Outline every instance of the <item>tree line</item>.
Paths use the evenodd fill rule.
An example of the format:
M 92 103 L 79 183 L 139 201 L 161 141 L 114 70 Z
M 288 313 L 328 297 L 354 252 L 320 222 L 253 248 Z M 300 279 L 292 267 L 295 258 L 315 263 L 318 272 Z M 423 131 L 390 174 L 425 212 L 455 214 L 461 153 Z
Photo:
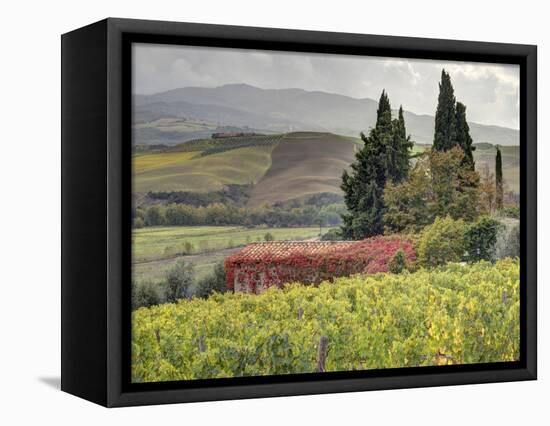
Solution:
M 307 205 L 299 207 L 293 207 L 287 204 L 281 204 L 274 206 L 264 206 L 256 208 L 241 207 L 233 204 L 216 203 L 197 207 L 191 205 L 171 203 L 166 205 L 156 205 L 135 208 L 133 212 L 133 228 L 140 228 L 146 226 L 217 226 L 234 225 L 252 227 L 262 225 L 273 227 L 331 226 L 337 226 L 341 224 L 341 216 L 345 210 L 344 204 L 334 203 L 319 207 L 312 205 Z

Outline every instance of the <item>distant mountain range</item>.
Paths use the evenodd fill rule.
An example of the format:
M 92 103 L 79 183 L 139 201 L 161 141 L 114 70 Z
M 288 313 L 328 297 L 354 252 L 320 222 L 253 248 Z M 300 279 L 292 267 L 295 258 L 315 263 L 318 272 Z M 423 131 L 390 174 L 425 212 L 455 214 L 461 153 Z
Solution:
M 134 95 L 134 123 L 146 123 L 165 118 L 180 118 L 188 120 L 198 120 L 211 124 L 206 127 L 226 126 L 254 129 L 270 132 L 319 131 L 351 136 L 357 136 L 361 131 L 366 132 L 374 125 L 376 115 L 377 101 L 367 98 L 359 99 L 336 94 L 298 89 L 261 89 L 253 86 L 241 84 L 233 84 L 212 88 L 188 87 L 150 95 Z M 519 130 L 470 122 L 471 135 L 475 143 L 484 142 L 503 145 L 519 145 Z M 433 139 L 434 125 L 434 117 L 429 115 L 419 115 L 405 110 L 405 118 L 408 132 L 416 143 L 431 144 Z M 178 138 L 178 132 L 158 132 L 152 127 L 135 130 L 136 140 L 140 143 L 162 143 L 165 137 L 167 145 L 177 143 L 190 138 Z M 206 128 L 201 130 L 206 135 L 214 130 Z

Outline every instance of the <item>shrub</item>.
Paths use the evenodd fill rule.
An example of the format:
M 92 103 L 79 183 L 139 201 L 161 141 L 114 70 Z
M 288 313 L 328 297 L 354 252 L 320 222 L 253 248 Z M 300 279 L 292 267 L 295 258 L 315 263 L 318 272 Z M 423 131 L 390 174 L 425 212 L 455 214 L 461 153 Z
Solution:
M 190 254 L 194 252 L 194 245 L 190 242 L 186 241 L 184 245 L 186 254 Z
M 343 238 L 341 231 L 338 229 L 334 228 L 327 231 L 326 233 L 322 235 L 321 240 L 324 241 L 335 241 L 342 240 Z
M 149 307 L 154 305 L 158 305 L 165 302 L 166 297 L 164 284 L 150 281 L 141 281 L 132 283 L 132 305 L 133 309 L 137 309 L 141 307 Z
M 384 201 L 386 208 L 384 214 L 385 233 L 410 233 L 419 232 L 427 225 L 431 224 L 436 217 L 444 217 L 449 216 L 456 220 L 460 219 L 469 222 L 477 219 L 480 210 L 479 185 L 479 174 L 470 169 L 463 151 L 458 146 L 446 151 L 437 151 L 431 150 L 418 158 L 407 179 L 399 184 L 387 183 L 384 192 Z
M 140 217 L 135 217 L 133 221 L 133 228 L 137 229 L 142 228 L 143 228 L 145 224 L 143 219 Z
M 202 224 L 202 219 L 199 214 L 203 211 L 203 209 L 190 206 L 186 205 L 181 205 L 171 204 L 166 207 L 165 212 L 165 221 L 167 225 L 177 226 L 192 225 L 198 225 Z
M 195 250 L 193 244 L 187 241 L 183 244 L 166 246 L 164 250 L 164 254 L 167 256 L 175 256 L 188 255 L 192 254 Z
M 512 207 L 504 207 L 498 210 L 498 216 L 518 219 L 520 218 L 520 209 L 517 205 Z
M 166 299 L 167 302 L 174 302 L 180 299 L 192 297 L 191 296 L 190 288 L 193 282 L 194 276 L 194 268 L 192 264 L 188 264 L 183 260 L 178 260 L 172 269 L 170 269 L 166 275 L 166 286 L 167 284 Z
M 404 251 L 401 249 L 399 249 L 390 260 L 388 266 L 389 271 L 393 273 L 400 273 L 407 268 L 406 257 Z
M 482 260 L 494 261 L 498 233 L 503 226 L 500 222 L 488 216 L 483 216 L 476 222 L 468 226 L 465 232 L 465 248 L 467 253 L 466 260 L 470 262 L 476 262 Z
M 442 218 L 437 217 L 433 224 L 426 227 L 422 232 L 418 241 L 417 251 L 419 264 L 426 267 L 433 267 L 444 264 L 448 262 L 457 262 L 461 260 L 465 250 L 464 243 L 465 223 L 461 220 L 454 220 L 450 217 Z
M 271 233 L 267 232 L 264 236 L 264 240 L 267 242 L 274 241 L 274 237 Z
M 213 273 L 204 278 L 198 282 L 197 288 L 195 292 L 195 296 L 202 298 L 206 298 L 215 292 L 222 293 L 227 292 L 226 276 L 224 267 L 223 262 L 220 262 L 215 265 Z
M 150 206 L 145 212 L 144 218 L 146 226 L 158 226 L 163 224 L 164 222 L 164 216 L 159 206 Z
M 510 224 L 507 226 L 502 226 L 499 230 L 497 237 L 497 242 L 495 252 L 495 258 L 500 259 L 500 258 L 509 257 L 513 258 L 520 256 L 520 226 L 518 222 L 514 224 Z

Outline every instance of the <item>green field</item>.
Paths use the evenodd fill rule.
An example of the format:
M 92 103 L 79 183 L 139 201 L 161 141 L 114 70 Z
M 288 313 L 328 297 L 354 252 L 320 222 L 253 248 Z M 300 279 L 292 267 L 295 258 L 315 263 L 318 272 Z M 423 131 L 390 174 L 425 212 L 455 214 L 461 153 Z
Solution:
M 194 264 L 198 278 L 203 276 L 211 270 L 215 263 L 220 261 L 233 250 L 255 241 L 264 241 L 264 237 L 268 232 L 277 240 L 301 240 L 317 238 L 319 234 L 319 227 L 289 228 L 248 228 L 236 226 L 207 226 L 183 227 L 151 227 L 133 230 L 133 259 L 135 279 L 159 279 L 163 278 L 165 271 L 171 267 L 178 258 L 182 258 Z M 193 251 L 186 253 L 190 243 Z M 329 228 L 323 228 L 323 233 L 327 232 Z
M 248 184 L 258 182 L 271 165 L 271 152 L 274 146 L 259 146 L 257 147 L 247 147 L 201 157 L 198 151 L 195 156 L 189 152 L 158 153 L 138 156 L 134 157 L 134 192 L 141 193 L 151 191 L 155 192 L 164 191 L 185 191 L 204 192 L 220 190 L 225 184 Z M 176 161 L 169 161 L 170 156 Z
M 203 254 L 169 258 L 153 261 L 134 263 L 132 267 L 135 281 L 150 280 L 157 282 L 165 281 L 166 273 L 175 265 L 178 260 L 182 259 L 189 263 L 193 264 L 195 277 L 197 281 L 212 273 L 216 264 L 224 261 L 225 257 L 241 249 L 239 248 L 232 248 Z
M 229 248 L 242 246 L 255 241 L 262 241 L 266 233 L 270 233 L 276 240 L 300 240 L 318 237 L 319 227 L 289 228 L 255 228 L 251 229 L 235 226 L 209 226 L 183 227 L 151 227 L 134 230 L 133 234 L 134 262 L 139 262 L 163 259 L 172 257 L 185 250 L 185 243 L 193 244 L 192 254 L 200 254 Z
M 199 153 L 196 152 L 157 152 L 153 153 L 143 153 L 135 154 L 133 160 L 133 170 L 136 176 L 140 176 L 142 173 L 154 170 L 168 168 L 182 162 L 189 160 Z

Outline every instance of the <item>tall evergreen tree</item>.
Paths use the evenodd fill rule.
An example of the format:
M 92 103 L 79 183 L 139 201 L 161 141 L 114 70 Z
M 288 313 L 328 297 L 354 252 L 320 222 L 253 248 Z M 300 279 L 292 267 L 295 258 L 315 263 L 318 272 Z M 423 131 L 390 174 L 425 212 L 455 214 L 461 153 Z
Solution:
M 388 146 L 387 147 L 387 177 L 393 183 L 399 183 L 408 176 L 409 170 L 409 163 L 410 151 L 413 147 L 413 143 L 407 135 L 402 105 L 400 107 L 397 119 L 392 120 L 392 129 L 391 138 Z
M 404 111 L 402 106 L 401 104 L 398 113 L 399 133 L 400 137 L 403 139 L 407 139 L 406 128 L 404 116 Z
M 391 120 L 391 107 L 389 99 L 387 93 L 383 89 L 379 102 L 377 112 L 377 118 L 375 126 L 377 128 L 387 122 L 388 118 L 388 113 L 390 122 Z
M 441 76 L 441 81 L 439 84 L 439 93 L 438 102 L 435 119 L 435 129 L 433 149 L 440 151 L 445 151 L 452 148 L 456 143 L 456 101 L 453 88 L 449 74 L 443 68 Z
M 460 146 L 464 152 L 464 163 L 468 165 L 472 171 L 475 167 L 473 156 L 473 151 L 476 149 L 473 145 L 473 141 L 470 135 L 469 128 L 466 117 L 466 106 L 458 101 L 456 104 L 456 144 Z
M 387 147 L 391 139 L 392 133 L 391 107 L 387 94 L 383 91 L 379 101 L 376 124 L 370 131 L 368 136 L 362 133 L 361 138 L 364 144 L 362 148 L 356 155 L 356 160 L 351 166 L 351 174 L 344 170 L 341 187 L 344 193 L 344 199 L 348 212 L 342 215 L 342 234 L 345 239 L 360 239 L 384 233 L 383 218 L 384 212 L 383 193 L 387 177 Z
M 356 154 L 356 160 L 351 166 L 351 173 L 344 171 L 342 178 L 342 188 L 348 212 L 342 215 L 343 222 L 342 231 L 343 237 L 347 239 L 360 239 L 383 233 L 384 228 L 383 217 L 385 210 L 383 199 L 384 189 L 387 181 L 400 182 L 408 176 L 409 168 L 409 154 L 413 144 L 406 134 L 405 122 L 402 108 L 400 108 L 398 119 L 392 120 L 390 100 L 384 90 L 379 101 L 376 124 L 367 136 L 360 134 L 365 146 Z
M 496 195 L 495 200 L 496 208 L 499 209 L 503 207 L 503 187 L 502 164 L 502 159 L 500 147 L 497 144 L 497 150 L 495 162 L 495 173 L 496 191 Z
M 409 134 L 407 136 L 403 107 L 400 106 L 398 114 L 397 127 L 396 132 L 399 136 L 399 141 L 400 141 L 398 150 L 397 161 L 398 166 L 395 174 L 393 178 L 393 182 L 399 182 L 408 177 L 410 166 L 410 161 L 409 163 L 412 148 L 414 144 Z

